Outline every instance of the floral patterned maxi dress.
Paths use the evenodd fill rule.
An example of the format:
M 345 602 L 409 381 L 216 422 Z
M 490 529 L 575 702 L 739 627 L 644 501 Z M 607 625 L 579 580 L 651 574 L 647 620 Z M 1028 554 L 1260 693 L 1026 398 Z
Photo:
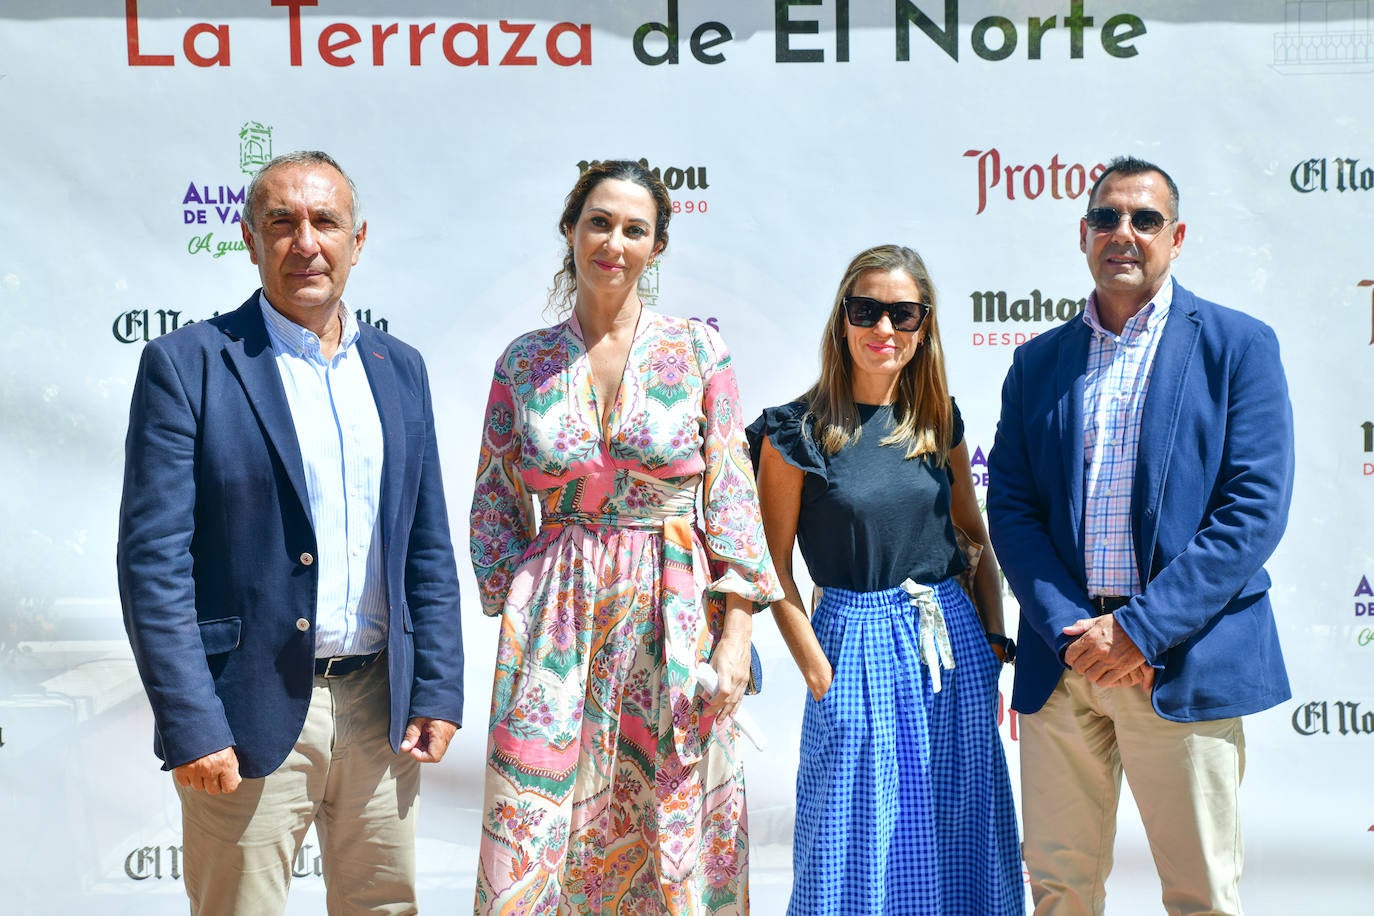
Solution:
M 724 618 L 724 592 L 734 592 L 759 606 L 779 596 L 760 521 L 733 371 L 723 341 L 705 324 L 646 312 L 642 315 L 603 436 L 587 356 L 576 319 L 517 338 L 498 361 L 488 404 L 471 518 L 471 550 L 485 613 L 502 618 L 492 704 L 475 912 L 483 914 L 731 914 L 747 912 L 747 824 L 742 774 L 731 725 L 704 715 L 691 672 L 710 656 Z M 529 494 L 538 498 L 538 526 Z

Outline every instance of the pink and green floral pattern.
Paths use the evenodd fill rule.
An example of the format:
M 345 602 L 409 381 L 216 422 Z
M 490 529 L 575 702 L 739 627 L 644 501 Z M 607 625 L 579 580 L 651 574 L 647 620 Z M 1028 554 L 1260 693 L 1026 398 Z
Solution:
M 705 324 L 645 312 L 632 346 L 624 377 L 603 431 L 577 320 L 517 338 L 498 362 L 487 409 L 471 518 L 471 550 L 484 612 L 502 617 L 494 688 L 476 908 L 481 914 L 733 914 L 747 912 L 747 829 L 743 783 L 732 723 L 711 721 L 694 692 L 690 671 L 710 656 L 723 619 L 725 592 L 738 594 L 760 606 L 779 596 L 763 536 L 730 358 L 721 339 Z

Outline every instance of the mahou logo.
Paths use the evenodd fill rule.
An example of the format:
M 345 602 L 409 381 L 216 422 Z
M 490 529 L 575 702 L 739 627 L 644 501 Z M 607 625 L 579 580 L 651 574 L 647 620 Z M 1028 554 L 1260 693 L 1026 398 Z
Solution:
M 688 214 L 705 214 L 709 212 L 710 202 L 706 193 L 710 187 L 706 165 L 676 166 L 651 165 L 647 159 L 642 158 L 637 161 L 663 183 L 670 193 L 673 215 Z M 581 160 L 576 164 L 580 175 L 593 165 L 599 164 L 600 160 Z
M 1027 325 L 1063 324 L 1080 316 L 1086 307 L 1087 298 L 1058 297 L 1033 289 L 1026 295 L 1018 296 L 1003 290 L 976 291 L 970 294 L 973 327 L 971 342 L 974 347 L 1016 347 L 1037 335 L 1045 328 L 1028 328 Z
M 1012 298 L 1004 291 L 980 291 L 971 294 L 974 322 L 1066 322 L 1082 314 L 1086 306 L 1086 298 L 1056 298 L 1035 288 L 1028 296 Z
M 705 190 L 709 188 L 706 167 L 699 165 L 683 167 L 677 166 L 662 167 L 650 164 L 647 159 L 641 158 L 637 162 L 663 182 L 669 191 L 690 190 Z M 592 166 L 599 164 L 601 160 L 580 160 L 577 165 L 580 175 Z
M 1360 425 L 1362 440 L 1362 448 L 1366 459 L 1363 463 L 1362 472 L 1363 476 L 1368 477 L 1374 476 L 1374 460 L 1370 460 L 1370 456 L 1374 453 L 1374 421 L 1364 421 Z

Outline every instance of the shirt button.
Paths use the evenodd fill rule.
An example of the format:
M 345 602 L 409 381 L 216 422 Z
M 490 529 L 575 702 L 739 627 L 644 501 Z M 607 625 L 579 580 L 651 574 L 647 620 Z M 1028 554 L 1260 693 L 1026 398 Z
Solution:
M 295 625 L 298 630 L 302 632 L 308 631 L 310 627 L 310 622 L 305 618 L 298 618 Z
M 302 552 L 299 557 L 300 563 L 305 566 L 312 566 L 315 558 L 308 552 Z

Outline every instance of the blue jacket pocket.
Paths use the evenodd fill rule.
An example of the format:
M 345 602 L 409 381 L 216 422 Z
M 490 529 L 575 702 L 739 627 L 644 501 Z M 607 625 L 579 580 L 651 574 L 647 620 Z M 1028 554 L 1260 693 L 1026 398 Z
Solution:
M 241 639 L 242 620 L 238 617 L 201 621 L 199 625 L 202 642 L 207 656 L 229 652 L 238 647 Z

